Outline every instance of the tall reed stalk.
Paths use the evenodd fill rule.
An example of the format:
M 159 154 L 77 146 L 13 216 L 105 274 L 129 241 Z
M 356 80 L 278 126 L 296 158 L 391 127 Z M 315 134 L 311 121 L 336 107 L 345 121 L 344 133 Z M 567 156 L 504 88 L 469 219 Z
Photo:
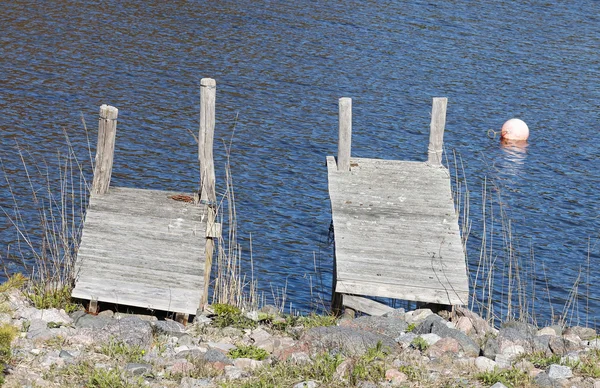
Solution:
M 9 172 L 2 162 L 2 170 L 7 188 L 11 198 L 12 206 L 0 209 L 16 233 L 16 241 L 4 260 L 17 260 L 31 280 L 30 285 L 35 304 L 41 307 L 54 307 L 68 301 L 75 277 L 75 258 L 79 245 L 89 190 L 89 184 L 86 177 L 90 175 L 93 168 L 81 162 L 78 158 L 66 130 L 63 131 L 67 153 L 58 152 L 55 172 L 44 160 L 40 163 L 23 147 L 16 143 L 17 150 L 30 192 L 30 200 L 24 205 L 21 190 L 17 189 L 14 181 L 16 177 Z

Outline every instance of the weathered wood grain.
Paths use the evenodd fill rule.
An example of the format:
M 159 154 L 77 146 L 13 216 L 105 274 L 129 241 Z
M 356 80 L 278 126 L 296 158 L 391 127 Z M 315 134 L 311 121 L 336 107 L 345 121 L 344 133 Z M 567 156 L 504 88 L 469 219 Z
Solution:
M 372 316 L 380 316 L 384 314 L 388 313 L 394 310 L 394 309 L 386 305 L 373 300 L 358 296 L 354 295 L 343 295 L 343 304 L 348 307 L 354 310 L 360 311 Z
M 171 198 L 182 193 L 122 188 L 112 188 L 107 194 L 92 194 L 87 211 L 76 266 L 77 275 L 72 297 L 168 311 L 195 314 L 201 299 L 204 287 L 204 270 L 206 225 L 202 218 L 207 206 L 175 200 Z
M 335 238 L 336 281 L 335 293 L 375 296 L 444 304 L 462 304 L 467 301 L 469 292 L 465 258 L 452 197 L 449 172 L 444 167 L 424 162 L 411 162 L 356 158 L 350 158 L 350 172 L 339 172 L 334 158 L 327 157 L 329 187 Z
M 104 104 L 100 107 L 99 118 L 99 124 L 98 141 L 95 160 L 94 175 L 92 185 L 92 193 L 104 194 L 108 191 L 111 179 L 115 144 L 116 131 L 118 114 L 118 109 L 108 105 Z
M 352 99 L 345 97 L 339 99 L 339 126 L 338 149 L 337 167 L 339 171 L 350 171 L 351 144 L 352 130 Z
M 220 225 L 216 225 L 216 207 L 215 176 L 213 154 L 213 144 L 215 124 L 216 81 L 210 78 L 203 78 L 201 81 L 200 112 L 199 155 L 199 160 L 201 176 L 200 187 L 200 201 L 206 204 L 207 214 L 207 225 L 206 229 L 205 254 L 204 284 L 203 297 L 199 304 L 200 308 L 208 302 L 208 292 L 214 247 L 214 238 L 220 237 Z
M 433 101 L 430 129 L 430 137 L 428 149 L 428 163 L 432 165 L 442 165 L 443 143 L 443 137 L 446 118 L 447 98 L 443 97 L 444 98 L 435 97 Z

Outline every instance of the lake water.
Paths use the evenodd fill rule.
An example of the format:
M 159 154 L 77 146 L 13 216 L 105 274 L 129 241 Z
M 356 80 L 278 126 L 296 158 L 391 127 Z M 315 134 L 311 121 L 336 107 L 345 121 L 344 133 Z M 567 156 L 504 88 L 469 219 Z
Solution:
M 26 220 L 35 216 L 16 144 L 29 149 L 28 159 L 49 163 L 49 171 L 58 171 L 56 152 L 65 148 L 61 130 L 66 127 L 79 156 L 85 161 L 87 144 L 80 118 L 85 117 L 95 147 L 97 110 L 104 102 L 120 109 L 112 185 L 190 191 L 197 187 L 197 148 L 191 133 L 198 130 L 199 80 L 207 76 L 217 80 L 216 166 L 219 189 L 223 189 L 225 154 L 223 144 L 235 130 L 231 152 L 241 242 L 246 251 L 252 236 L 254 266 L 260 289 L 270 297 L 272 290 L 287 286 L 287 299 L 296 309 L 309 310 L 316 295 L 328 299 L 333 255 L 326 239 L 331 218 L 324 157 L 337 153 L 337 100 L 344 96 L 353 98 L 353 156 L 425 161 L 432 97 L 449 97 L 445 142 L 447 153 L 460 155 L 470 192 L 472 230 L 468 244 L 469 264 L 475 274 L 483 235 L 482 192 L 485 180 L 498 212 L 500 202 L 510 221 L 515 254 L 536 267 L 534 280 L 541 319 L 550 319 L 550 303 L 559 315 L 580 273 L 575 317 L 592 322 L 600 319 L 600 206 L 600 117 L 600 2 L 596 0 L 565 2 L 447 1 L 443 2 L 337 1 L 173 1 L 168 2 L 14 1 L 0 4 L 0 129 L 2 162 Z M 513 116 L 527 121 L 532 135 L 526 148 L 503 147 L 488 135 Z M 0 221 L 0 250 L 9 274 L 21 268 L 5 254 L 18 240 L 8 219 Z M 500 268 L 506 261 L 498 213 L 494 215 L 493 257 Z M 5 209 L 12 209 L 11 195 L 3 178 L 0 184 L 0 202 Z M 507 293 L 499 280 L 495 286 L 498 294 Z M 502 308 L 501 297 L 494 300 Z

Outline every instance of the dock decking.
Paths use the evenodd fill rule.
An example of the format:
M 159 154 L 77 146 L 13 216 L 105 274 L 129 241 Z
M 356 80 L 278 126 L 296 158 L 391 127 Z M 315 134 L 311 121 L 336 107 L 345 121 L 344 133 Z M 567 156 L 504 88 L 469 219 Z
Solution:
M 445 122 L 445 98 L 441 111 L 435 112 L 438 101 L 434 100 L 434 110 L 432 117 L 432 133 L 430 137 L 429 158 L 427 162 L 383 160 L 350 157 L 351 126 L 348 122 L 351 101 L 341 99 L 340 104 L 340 141 L 338 159 L 327 156 L 329 191 L 332 211 L 335 251 L 333 307 L 337 310 L 343 305 L 366 312 L 375 305 L 357 296 L 381 297 L 447 305 L 467 304 L 469 292 L 465 258 L 451 191 L 449 171 L 441 165 L 443 127 Z M 379 305 L 375 310 L 383 311 Z
M 202 291 L 204 287 L 204 265 L 206 225 L 202 212 L 206 217 L 206 209 L 202 206 L 175 199 L 182 193 L 124 188 L 111 188 L 109 193 L 92 195 L 87 211 L 76 267 L 77 279 L 72 296 L 77 298 L 195 315 L 200 305 Z M 186 198 L 194 198 L 188 194 Z
M 213 239 L 220 237 L 220 226 L 216 221 L 216 206 L 213 143 L 215 116 L 214 112 L 216 82 L 212 79 L 201 79 L 200 132 L 198 138 L 198 158 L 200 165 L 200 193 L 187 194 L 178 192 L 110 187 L 118 111 L 115 107 L 104 105 L 100 108 L 98 143 L 92 188 L 75 265 L 75 284 L 72 294 L 73 298 L 90 300 L 89 310 L 97 313 L 98 301 L 177 313 L 180 320 L 186 321 L 188 315 L 195 315 L 198 309 L 206 304 L 214 244 Z

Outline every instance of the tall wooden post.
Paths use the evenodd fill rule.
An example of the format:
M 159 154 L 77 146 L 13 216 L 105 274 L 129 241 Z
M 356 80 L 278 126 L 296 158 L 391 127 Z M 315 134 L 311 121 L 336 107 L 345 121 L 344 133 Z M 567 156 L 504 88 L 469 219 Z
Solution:
M 201 308 L 207 303 L 214 247 L 214 240 L 217 236 L 215 229 L 217 229 L 216 220 L 216 205 L 215 176 L 213 154 L 213 146 L 215 119 L 216 80 L 209 78 L 205 78 L 201 79 L 200 102 L 199 156 L 200 172 L 200 202 L 206 205 L 207 213 L 206 241 L 205 250 L 206 256 L 204 278 L 204 291 L 201 300 Z
M 117 123 L 118 109 L 108 105 L 104 104 L 100 107 L 99 118 L 99 125 L 98 140 L 92 188 L 92 193 L 97 194 L 105 194 L 109 189 L 112 171 Z
M 352 99 L 345 97 L 339 99 L 339 126 L 338 149 L 337 167 L 338 171 L 350 171 L 351 142 L 352 128 Z
M 433 99 L 430 132 L 430 137 L 428 149 L 428 163 L 435 166 L 439 166 L 442 164 L 443 144 L 443 137 L 446 119 L 447 97 L 437 97 Z

